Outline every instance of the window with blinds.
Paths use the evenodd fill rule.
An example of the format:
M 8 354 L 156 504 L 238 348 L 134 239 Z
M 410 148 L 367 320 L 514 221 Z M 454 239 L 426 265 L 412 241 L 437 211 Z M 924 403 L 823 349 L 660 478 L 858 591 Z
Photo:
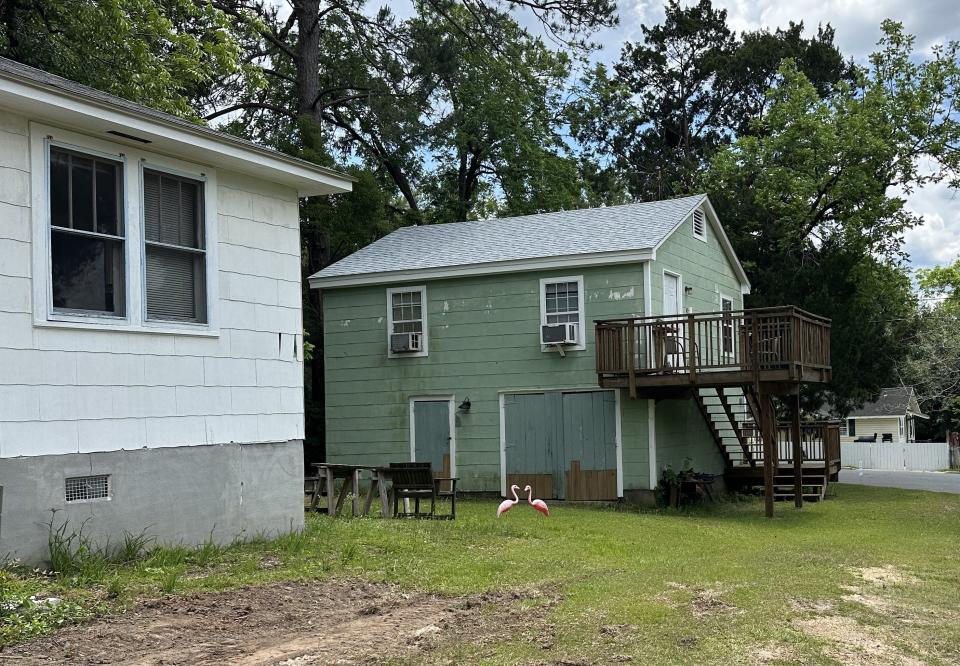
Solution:
M 50 222 L 52 306 L 58 312 L 104 315 L 122 317 L 125 309 L 125 280 L 122 164 L 116 161 L 51 146 L 49 170 Z
M 144 271 L 147 320 L 154 320 L 207 323 L 206 293 L 206 253 L 204 239 L 203 198 L 203 182 L 150 170 L 144 170 Z

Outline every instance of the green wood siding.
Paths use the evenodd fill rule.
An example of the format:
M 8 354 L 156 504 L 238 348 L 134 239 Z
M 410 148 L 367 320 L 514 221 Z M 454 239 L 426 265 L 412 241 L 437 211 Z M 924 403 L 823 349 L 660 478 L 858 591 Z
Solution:
M 695 312 L 711 312 L 720 310 L 720 293 L 734 301 L 733 310 L 742 309 L 743 303 L 740 283 L 729 260 L 722 249 L 714 228 L 709 222 L 706 227 L 706 242 L 693 237 L 692 221 L 688 218 L 659 248 L 651 267 L 651 290 L 653 314 L 663 313 L 663 270 L 681 275 L 681 300 L 684 310 L 689 307 Z M 692 292 L 685 294 L 686 287 L 692 287 Z
M 453 394 L 458 404 L 469 396 L 472 406 L 469 413 L 456 413 L 457 471 L 465 490 L 497 491 L 500 487 L 500 444 L 499 393 L 535 389 L 553 390 L 596 387 L 592 319 L 643 314 L 643 265 L 635 264 L 426 282 L 429 329 L 429 356 L 420 358 L 386 358 L 386 286 L 333 289 L 324 292 L 327 442 L 328 459 L 340 462 L 367 464 L 409 459 L 409 403 L 410 397 Z M 565 359 L 554 352 L 543 352 L 539 343 L 539 279 L 583 275 L 587 326 L 585 351 L 567 351 Z M 623 457 L 636 469 L 623 469 L 626 487 L 646 488 L 647 434 L 646 403 L 625 398 L 622 403 Z

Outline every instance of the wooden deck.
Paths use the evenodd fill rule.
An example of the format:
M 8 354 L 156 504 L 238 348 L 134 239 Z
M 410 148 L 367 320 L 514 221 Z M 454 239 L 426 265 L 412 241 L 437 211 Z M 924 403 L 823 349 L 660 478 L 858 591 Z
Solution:
M 599 385 L 605 388 L 628 388 L 631 398 L 693 398 L 727 464 L 726 481 L 733 487 L 764 486 L 767 516 L 772 516 L 775 499 L 793 499 L 799 508 L 805 499 L 820 499 L 840 468 L 839 430 L 836 426 L 801 422 L 799 387 L 807 383 L 830 382 L 830 320 L 792 306 L 650 317 L 596 320 L 596 365 Z M 778 403 L 788 408 L 790 423 L 777 423 Z
M 599 385 L 610 388 L 627 387 L 635 398 L 640 388 L 693 386 L 716 387 L 770 384 L 775 393 L 787 392 L 781 387 L 806 383 L 823 383 L 831 380 L 830 353 L 830 321 L 792 306 L 667 316 L 596 320 L 596 361 Z

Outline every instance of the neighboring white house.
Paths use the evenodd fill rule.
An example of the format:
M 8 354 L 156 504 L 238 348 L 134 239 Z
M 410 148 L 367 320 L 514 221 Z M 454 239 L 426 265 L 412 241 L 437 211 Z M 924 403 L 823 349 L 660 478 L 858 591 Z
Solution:
M 897 443 L 911 443 L 916 441 L 916 418 L 929 419 L 920 409 L 913 387 L 892 387 L 882 389 L 877 399 L 850 413 L 847 419 L 841 423 L 841 442 L 869 441 Z
M 350 191 L 349 177 L 22 65 L 0 57 L 0 558 L 44 559 L 50 515 L 99 540 L 144 530 L 160 541 L 194 543 L 285 531 L 302 526 L 303 361 L 298 197 Z

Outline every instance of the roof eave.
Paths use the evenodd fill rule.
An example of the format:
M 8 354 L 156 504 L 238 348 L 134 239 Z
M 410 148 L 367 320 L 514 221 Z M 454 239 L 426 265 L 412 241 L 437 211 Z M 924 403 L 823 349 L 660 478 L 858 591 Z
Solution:
M 477 276 L 492 275 L 509 272 L 525 272 L 547 270 L 556 270 L 649 261 L 656 257 L 653 248 L 643 248 L 635 250 L 558 256 L 461 265 L 423 269 L 415 269 L 335 276 L 323 276 L 321 271 L 308 278 L 310 287 L 316 289 L 325 289 L 358 286 L 365 286 Z
M 112 104 L 107 100 L 78 91 L 68 90 L 5 70 L 0 73 L 0 105 L 34 120 L 86 133 L 119 143 L 128 143 L 153 151 L 222 167 L 296 188 L 299 196 L 341 193 L 350 191 L 356 179 L 348 175 L 284 155 L 278 152 L 145 107 L 141 110 Z M 128 141 L 107 133 L 110 129 L 123 130 L 148 142 Z

